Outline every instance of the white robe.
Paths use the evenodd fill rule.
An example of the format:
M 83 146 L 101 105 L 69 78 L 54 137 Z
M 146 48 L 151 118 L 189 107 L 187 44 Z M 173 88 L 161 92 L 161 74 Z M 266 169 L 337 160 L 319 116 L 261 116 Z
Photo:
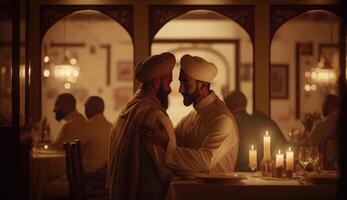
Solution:
M 83 163 L 85 171 L 93 171 L 97 170 L 106 166 L 108 153 L 108 148 L 110 132 L 112 128 L 112 124 L 108 121 L 103 114 L 97 114 L 91 118 L 88 122 L 88 127 L 90 135 L 89 136 L 87 142 L 84 146 L 83 155 Z
M 180 121 L 175 129 L 177 144 L 177 146 L 174 141 L 170 141 L 167 148 L 166 161 L 169 166 L 179 170 L 187 171 L 219 173 L 224 172 L 233 172 L 238 152 L 239 137 L 236 123 L 234 117 L 224 103 L 212 91 L 209 95 L 194 105 L 195 110 L 192 111 Z
M 66 142 L 71 142 L 77 139 L 81 140 L 83 146 L 85 140 L 88 129 L 87 128 L 88 124 L 86 120 L 83 115 L 76 111 L 74 111 L 65 116 L 64 119 L 65 123 L 61 129 L 59 133 L 53 143 L 51 144 L 53 148 L 63 150 L 63 143 Z

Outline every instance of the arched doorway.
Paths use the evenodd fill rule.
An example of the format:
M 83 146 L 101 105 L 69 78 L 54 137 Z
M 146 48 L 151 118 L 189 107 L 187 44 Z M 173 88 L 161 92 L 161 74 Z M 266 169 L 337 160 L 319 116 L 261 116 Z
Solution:
M 329 94 L 338 94 L 336 79 L 329 79 L 329 82 L 316 79 L 316 71 L 317 67 L 323 65 L 322 58 L 329 62 L 333 76 L 338 77 L 339 71 L 339 48 L 338 44 L 339 36 L 339 28 L 340 20 L 338 16 L 332 12 L 324 10 L 317 10 L 307 9 L 307 11 L 298 12 L 296 16 L 291 16 L 290 20 L 283 24 L 273 35 L 271 47 L 271 117 L 277 122 L 285 136 L 290 140 L 294 137 L 308 137 L 305 133 L 305 127 L 309 129 L 307 122 L 311 123 L 310 117 L 318 117 L 318 114 L 323 121 L 322 104 L 325 96 Z M 314 125 L 318 121 L 314 121 Z
M 76 98 L 78 111 L 84 114 L 84 104 L 88 97 L 96 95 L 102 97 L 105 102 L 105 109 L 104 113 L 107 119 L 112 122 L 116 119 L 120 110 L 131 96 L 133 89 L 133 49 L 132 38 L 124 27 L 112 18 L 98 11 L 92 10 L 85 10 L 75 12 L 66 16 L 55 23 L 45 34 L 42 41 L 41 57 L 42 91 L 42 117 L 47 118 L 51 126 L 52 140 L 59 131 L 61 124 L 54 119 L 54 113 L 52 112 L 57 95 L 67 92 L 73 94 Z
M 175 125 L 192 107 L 185 107 L 182 102 L 182 96 L 178 93 L 179 85 L 178 77 L 179 71 L 179 60 L 184 54 L 188 54 L 200 56 L 217 65 L 218 70 L 218 74 L 212 83 L 212 88 L 221 99 L 231 90 L 240 90 L 245 93 L 248 100 L 248 104 L 247 111 L 251 113 L 253 110 L 253 52 L 252 41 L 248 33 L 237 23 L 229 18 L 214 11 L 203 9 L 198 9 L 192 11 L 186 12 L 169 21 L 157 32 L 152 42 L 151 51 L 152 54 L 157 54 L 165 51 L 169 51 L 175 54 L 177 64 L 173 72 L 172 93 L 170 96 L 170 104 L 167 112 Z

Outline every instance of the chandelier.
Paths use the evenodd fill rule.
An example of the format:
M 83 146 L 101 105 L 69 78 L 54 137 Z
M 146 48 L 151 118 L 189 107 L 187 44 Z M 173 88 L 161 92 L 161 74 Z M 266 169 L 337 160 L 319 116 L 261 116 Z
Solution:
M 326 85 L 326 86 L 330 85 L 334 85 L 336 82 L 337 76 L 336 78 L 336 73 L 334 69 L 331 65 L 330 63 L 324 55 L 321 55 L 318 63 L 316 67 L 312 68 L 311 71 L 305 73 L 305 75 L 306 77 L 311 79 L 314 84 L 321 85 Z
M 336 72 L 330 61 L 329 61 L 327 56 L 323 52 L 320 56 L 319 54 L 319 60 L 316 66 L 305 72 L 305 76 L 307 80 L 308 83 L 306 83 L 304 88 L 306 92 L 312 91 L 316 91 L 318 87 L 322 89 L 327 89 L 329 90 L 334 88 L 336 84 L 337 78 Z M 330 31 L 330 41 L 331 45 L 333 42 L 333 37 L 332 39 L 333 26 L 331 22 Z
M 53 73 L 53 77 L 58 80 L 62 81 L 64 84 L 64 88 L 66 89 L 70 89 L 72 85 L 72 84 L 76 83 L 79 77 L 80 73 L 80 69 L 78 65 L 77 64 L 77 59 L 73 57 L 69 56 L 68 52 L 66 50 L 64 44 L 63 50 L 63 57 L 62 61 L 57 63 L 52 66 L 51 65 L 51 70 L 47 69 L 46 68 L 43 72 L 44 77 L 48 78 L 51 74 L 52 71 Z M 65 20 L 64 18 L 63 27 L 63 36 L 64 42 L 65 44 Z M 50 62 L 50 58 L 47 56 L 44 57 L 44 62 L 46 63 Z

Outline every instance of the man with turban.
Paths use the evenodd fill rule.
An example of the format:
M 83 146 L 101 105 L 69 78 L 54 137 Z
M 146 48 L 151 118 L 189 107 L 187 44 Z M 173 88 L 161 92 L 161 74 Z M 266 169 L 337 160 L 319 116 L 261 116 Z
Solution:
M 186 54 L 181 59 L 181 68 L 179 77 L 180 85 L 179 91 L 183 97 L 183 102 L 186 107 L 193 104 L 194 110 L 180 120 L 175 129 L 176 140 L 177 144 L 169 138 L 170 134 L 162 134 L 162 131 L 157 130 L 146 132 L 146 138 L 151 142 L 162 145 L 166 150 L 166 161 L 169 166 L 177 170 L 200 172 L 218 173 L 233 172 L 238 152 L 238 131 L 236 123 L 233 116 L 226 106 L 216 95 L 210 88 L 210 84 L 217 73 L 217 69 L 215 65 L 197 56 L 193 56 Z M 166 138 L 162 137 L 164 135 L 168 136 Z
M 148 58 L 139 64 L 135 70 L 135 76 L 142 84 L 122 111 L 112 129 L 109 150 L 108 186 L 110 199 L 131 199 L 164 199 L 167 187 L 170 181 L 171 173 L 170 169 L 165 165 L 165 151 L 162 147 L 150 143 L 144 142 L 141 132 L 142 128 L 147 127 L 151 129 L 157 128 L 166 130 L 169 134 L 174 135 L 172 128 L 168 129 L 172 124 L 167 115 L 166 110 L 168 106 L 168 95 L 171 91 L 170 84 L 172 80 L 172 71 L 176 61 L 173 54 L 167 52 L 159 55 L 155 55 Z

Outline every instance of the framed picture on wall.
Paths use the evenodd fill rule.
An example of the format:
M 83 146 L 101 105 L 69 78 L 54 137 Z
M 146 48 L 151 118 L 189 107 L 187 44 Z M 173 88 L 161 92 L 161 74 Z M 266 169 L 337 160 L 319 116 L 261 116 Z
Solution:
M 113 93 L 114 104 L 114 108 L 117 110 L 123 108 L 130 99 L 132 97 L 133 91 L 132 87 L 128 86 L 124 86 L 120 87 L 114 88 Z
M 272 64 L 271 67 L 271 83 L 270 81 L 271 86 L 271 90 L 270 91 L 272 100 L 273 99 L 287 99 L 288 97 L 289 86 L 288 73 L 288 64 Z
M 133 79 L 133 61 L 119 61 L 118 63 L 117 61 L 116 68 L 117 69 L 116 71 L 117 75 L 116 73 L 117 80 L 126 81 L 132 81 Z

